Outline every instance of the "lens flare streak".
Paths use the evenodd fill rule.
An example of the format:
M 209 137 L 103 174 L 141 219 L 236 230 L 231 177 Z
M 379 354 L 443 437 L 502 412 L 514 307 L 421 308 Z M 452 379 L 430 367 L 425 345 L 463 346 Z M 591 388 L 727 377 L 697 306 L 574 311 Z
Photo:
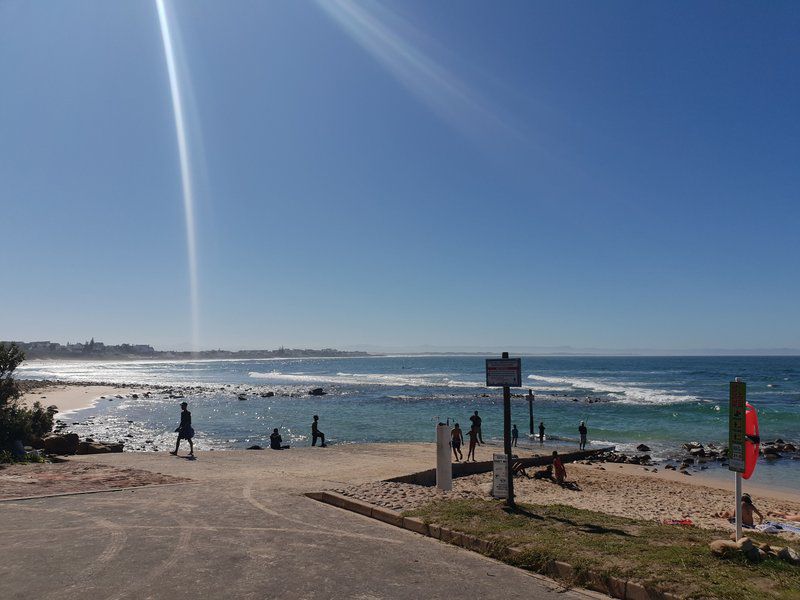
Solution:
M 198 287 L 194 195 L 191 168 L 180 81 L 177 68 L 172 34 L 164 0 L 155 0 L 157 10 L 167 69 L 176 131 L 181 177 L 188 257 L 192 332 L 192 346 L 194 351 L 199 351 L 199 296 Z

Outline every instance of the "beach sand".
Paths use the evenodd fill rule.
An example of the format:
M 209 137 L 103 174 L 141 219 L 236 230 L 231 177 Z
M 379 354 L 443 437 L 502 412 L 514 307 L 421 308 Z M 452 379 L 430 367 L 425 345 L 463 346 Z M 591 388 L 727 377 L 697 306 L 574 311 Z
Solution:
M 712 529 L 733 530 L 733 525 L 723 518 L 713 517 L 714 513 L 733 509 L 733 476 L 727 482 L 717 477 L 691 476 L 660 469 L 656 472 L 635 465 L 601 464 L 597 463 L 590 465 L 570 463 L 566 465 L 569 481 L 577 483 L 577 489 L 562 488 L 551 481 L 515 478 L 515 491 L 519 502 L 534 504 L 562 504 L 624 517 L 646 520 L 691 519 L 696 526 Z M 407 510 L 437 499 L 452 498 L 490 498 L 492 473 L 455 478 L 452 492 L 443 492 L 434 488 L 391 482 L 376 482 L 341 488 L 336 491 L 362 500 L 397 510 Z M 752 495 L 755 504 L 767 520 L 780 520 L 775 514 L 800 513 L 800 492 L 791 490 L 765 489 L 745 483 L 744 490 Z M 786 534 L 788 538 L 800 539 L 800 537 Z
M 60 414 L 93 406 L 102 396 L 121 396 L 148 391 L 144 388 L 134 388 L 102 385 L 84 384 L 68 384 L 60 382 L 55 382 L 51 384 L 47 382 L 36 382 L 37 386 L 23 392 L 21 399 L 22 404 L 30 407 L 37 401 L 46 407 L 53 405 L 57 407 Z

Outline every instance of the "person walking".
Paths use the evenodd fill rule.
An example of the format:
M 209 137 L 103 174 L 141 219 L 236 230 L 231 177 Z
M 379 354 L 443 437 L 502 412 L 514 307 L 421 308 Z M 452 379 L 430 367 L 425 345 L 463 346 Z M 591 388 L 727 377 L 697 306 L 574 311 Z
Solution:
M 179 427 L 174 431 L 178 433 L 175 450 L 170 452 L 170 455 L 177 456 L 178 451 L 181 439 L 185 439 L 188 441 L 190 449 L 189 457 L 194 457 L 193 450 L 193 444 L 192 439 L 194 435 L 194 430 L 191 423 L 191 414 L 188 409 L 188 405 L 185 401 L 180 404 L 181 409 L 180 422 Z
M 477 433 L 477 438 L 479 443 L 482 444 L 484 443 L 482 436 L 482 420 L 477 410 L 476 410 L 472 416 L 469 418 L 472 423 L 472 429 L 475 429 Z
M 516 424 L 515 423 L 512 427 L 511 434 L 512 442 L 512 446 L 516 447 L 517 445 L 519 432 Z
M 463 443 L 463 434 L 461 429 L 458 423 L 455 423 L 453 428 L 451 432 L 451 445 L 456 462 L 460 462 L 463 458 L 463 454 L 460 448 Z
M 578 429 L 580 436 L 580 450 L 585 450 L 587 442 L 587 435 L 588 431 L 584 421 L 581 421 Z
M 319 431 L 318 426 L 318 422 L 319 418 L 318 415 L 313 415 L 313 421 L 311 426 L 312 436 L 312 446 L 316 446 L 317 439 L 319 438 L 321 441 L 320 447 L 326 447 L 325 438 L 325 434 Z
M 543 422 L 540 422 L 538 429 L 539 431 L 539 437 L 540 445 L 543 445 L 545 432 L 545 427 Z
M 467 458 L 466 462 L 468 462 L 471 456 L 473 462 L 476 462 L 475 455 L 475 448 L 477 444 L 479 434 L 475 427 L 473 426 L 468 433 L 469 441 L 469 445 Z

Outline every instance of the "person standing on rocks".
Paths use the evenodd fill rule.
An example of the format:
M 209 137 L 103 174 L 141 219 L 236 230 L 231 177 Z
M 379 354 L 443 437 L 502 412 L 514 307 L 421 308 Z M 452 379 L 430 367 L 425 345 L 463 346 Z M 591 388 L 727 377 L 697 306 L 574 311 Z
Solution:
M 580 436 L 580 450 L 585 450 L 586 448 L 588 431 L 584 421 L 581 421 L 578 429 Z
M 460 462 L 463 458 L 463 454 L 460 449 L 463 442 L 463 436 L 462 431 L 458 423 L 455 423 L 453 428 L 451 432 L 451 445 L 456 462 Z
M 471 456 L 473 462 L 476 462 L 475 455 L 475 448 L 477 444 L 478 440 L 479 434 L 475 426 L 473 426 L 468 433 L 469 441 L 469 446 L 467 458 L 466 462 L 468 462 Z
M 539 426 L 538 427 L 539 433 L 539 437 L 540 445 L 543 445 L 545 432 L 545 427 L 543 422 L 540 422 Z
M 191 414 L 188 410 L 188 405 L 185 401 L 180 404 L 181 408 L 180 426 L 175 430 L 178 434 L 175 450 L 170 452 L 171 455 L 177 456 L 177 454 L 181 440 L 185 439 L 188 441 L 190 449 L 189 457 L 194 457 L 193 450 L 193 444 L 192 439 L 194 435 L 194 430 L 191 423 Z
M 482 420 L 477 410 L 476 410 L 472 416 L 469 418 L 472 423 L 472 429 L 476 430 L 478 443 L 483 444 L 484 442 L 482 436 Z
M 322 441 L 320 447 L 326 447 L 325 438 L 325 434 L 319 431 L 318 426 L 318 422 L 319 418 L 318 415 L 313 415 L 313 421 L 311 426 L 312 436 L 312 446 L 315 446 L 318 438 Z

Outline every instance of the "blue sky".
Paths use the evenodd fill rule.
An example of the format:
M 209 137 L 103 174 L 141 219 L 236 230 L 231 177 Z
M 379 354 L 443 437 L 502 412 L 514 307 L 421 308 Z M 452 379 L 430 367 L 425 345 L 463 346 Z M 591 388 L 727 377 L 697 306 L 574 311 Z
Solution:
M 800 212 L 800 6 L 795 2 L 379 2 L 331 1 L 210 2 L 197 0 L 166 3 L 178 43 L 195 189 L 201 347 L 238 348 L 289 346 L 555 346 L 618 348 L 800 348 L 799 304 Z M 186 236 L 174 118 L 157 14 L 154 2 L 36 2 L 8 0 L 0 4 L 0 191 L 5 259 L 0 338 L 152 343 L 160 348 L 188 348 L 192 341 Z

